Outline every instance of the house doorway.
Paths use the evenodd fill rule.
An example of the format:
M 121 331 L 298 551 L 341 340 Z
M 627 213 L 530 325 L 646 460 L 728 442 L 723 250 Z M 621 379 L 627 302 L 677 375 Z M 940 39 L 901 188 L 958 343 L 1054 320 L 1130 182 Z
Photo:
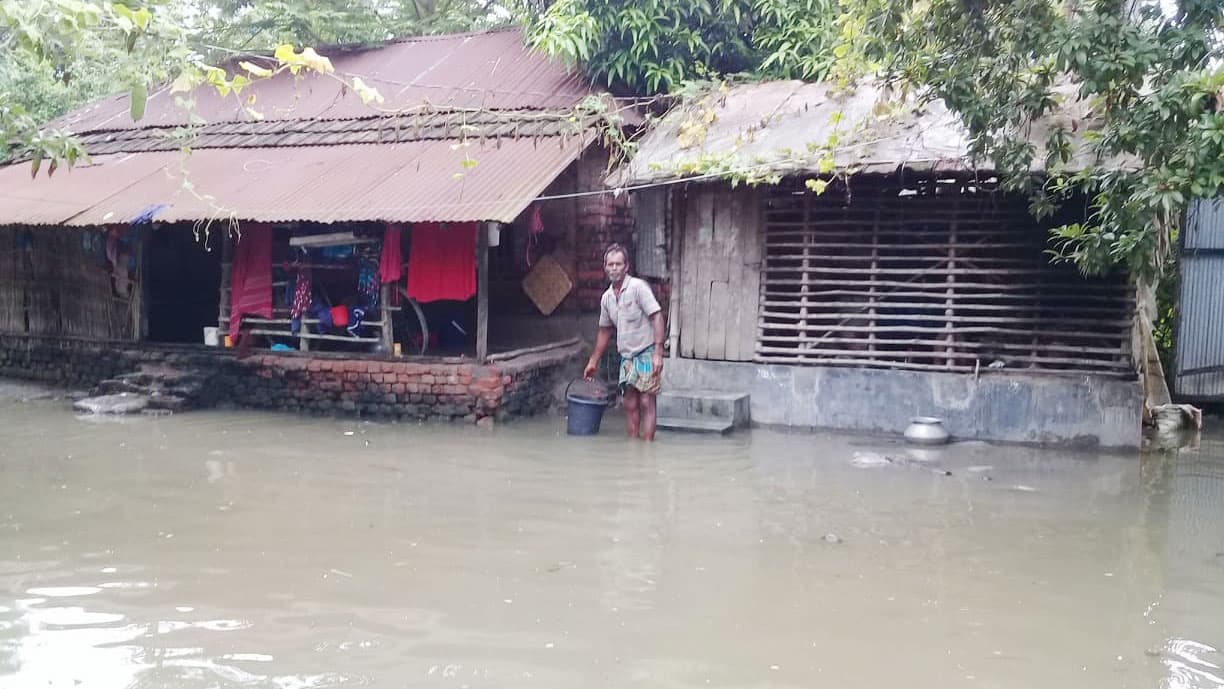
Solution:
M 198 344 L 203 342 L 203 328 L 218 325 L 221 266 L 220 243 L 216 237 L 208 241 L 198 240 L 190 227 L 180 226 L 157 227 L 151 232 L 144 264 L 147 279 L 148 317 L 147 339 L 153 342 Z

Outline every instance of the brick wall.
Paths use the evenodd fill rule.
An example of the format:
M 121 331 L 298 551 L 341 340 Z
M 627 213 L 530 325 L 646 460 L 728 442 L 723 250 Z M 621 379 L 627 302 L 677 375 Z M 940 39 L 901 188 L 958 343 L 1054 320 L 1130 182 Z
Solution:
M 601 294 L 608 287 L 603 267 L 603 252 L 610 243 L 619 243 L 627 247 L 630 256 L 634 256 L 632 240 L 633 222 L 628 193 L 617 197 L 610 193 L 579 197 L 577 212 L 578 235 L 577 240 L 577 284 L 575 290 L 578 306 L 585 311 L 598 311 Z M 603 179 L 607 162 L 606 153 L 594 148 L 578 161 L 578 189 L 604 189 Z
M 202 406 L 224 405 L 295 412 L 478 423 L 544 412 L 552 405 L 557 384 L 578 369 L 581 352 L 577 345 L 483 366 L 451 360 L 355 359 L 330 354 L 274 353 L 259 352 L 243 357 L 232 350 L 0 335 L 0 376 L 29 379 L 85 390 L 123 373 L 135 371 L 143 364 L 161 364 L 199 373 L 205 384 L 197 403 Z

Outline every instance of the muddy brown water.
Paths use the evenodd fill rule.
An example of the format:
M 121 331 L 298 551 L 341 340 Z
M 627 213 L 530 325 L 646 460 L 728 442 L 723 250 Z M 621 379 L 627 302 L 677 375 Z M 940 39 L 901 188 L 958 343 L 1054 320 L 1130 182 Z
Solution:
M 222 411 L 117 421 L 75 417 L 64 400 L 40 398 L 36 388 L 0 381 L 0 687 L 194 688 L 437 687 L 441 688 L 716 687 L 1041 687 L 1224 687 L 1224 486 L 1224 440 L 1204 439 L 1199 448 L 1152 455 L 1069 453 L 964 443 L 918 455 L 887 439 L 755 431 L 724 438 L 666 435 L 654 446 L 626 443 L 612 417 L 599 438 L 566 438 L 562 419 L 537 420 L 486 430 Z M 856 452 L 923 460 L 952 472 L 946 477 L 916 462 L 860 467 L 850 463 Z

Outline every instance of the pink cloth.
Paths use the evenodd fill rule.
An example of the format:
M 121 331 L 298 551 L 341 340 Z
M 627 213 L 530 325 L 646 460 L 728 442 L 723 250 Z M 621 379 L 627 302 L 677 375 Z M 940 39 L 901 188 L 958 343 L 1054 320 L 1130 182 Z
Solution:
M 449 223 L 444 227 L 436 223 L 419 223 L 412 226 L 411 244 L 407 272 L 407 295 L 422 303 L 441 300 L 465 301 L 476 294 L 476 266 L 475 261 L 477 222 L 463 223 Z
M 268 226 L 252 225 L 244 228 L 236 244 L 231 269 L 231 308 L 229 333 L 236 342 L 239 338 L 241 321 L 246 314 L 271 319 L 273 310 L 272 277 L 272 231 Z
M 380 259 L 380 282 L 384 284 L 398 281 L 403 276 L 403 266 L 401 250 L 401 226 L 397 224 L 390 224 L 385 231 Z
M 531 256 L 532 248 L 538 244 L 539 238 L 545 231 L 539 203 L 537 202 L 532 205 L 531 215 L 529 220 L 528 235 L 528 240 L 525 251 L 525 260 L 526 268 L 530 269 L 534 263 Z

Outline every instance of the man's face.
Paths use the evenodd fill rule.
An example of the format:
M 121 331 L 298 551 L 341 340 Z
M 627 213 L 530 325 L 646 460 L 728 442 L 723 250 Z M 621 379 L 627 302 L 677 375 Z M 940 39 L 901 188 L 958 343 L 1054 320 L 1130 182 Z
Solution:
M 618 283 L 624 279 L 627 269 L 627 262 L 625 257 L 621 252 L 615 251 L 608 254 L 605 259 L 605 270 L 610 281 L 614 283 Z

